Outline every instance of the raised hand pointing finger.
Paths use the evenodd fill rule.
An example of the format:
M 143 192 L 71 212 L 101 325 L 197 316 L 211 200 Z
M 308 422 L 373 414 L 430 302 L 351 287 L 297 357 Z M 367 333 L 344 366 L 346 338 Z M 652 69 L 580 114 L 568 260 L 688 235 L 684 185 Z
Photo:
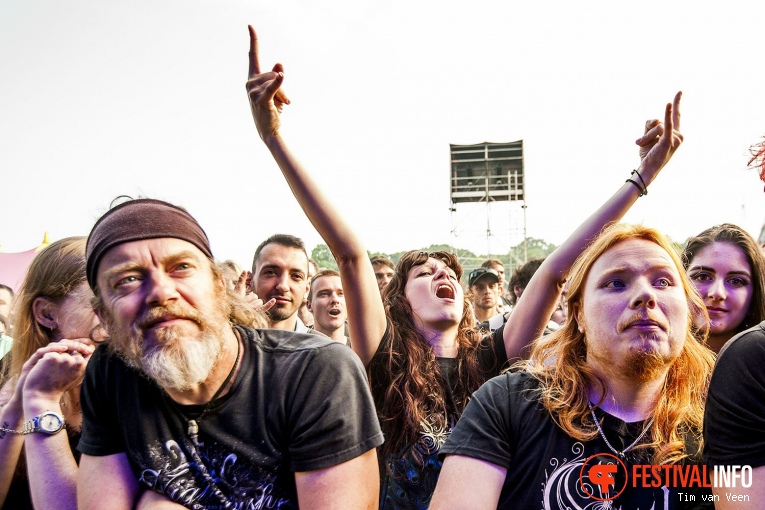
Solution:
M 256 75 L 260 74 L 260 68 L 258 52 L 258 42 L 257 35 L 254 29 L 251 25 L 248 25 L 248 28 L 250 36 L 249 67 L 249 73 L 248 78 L 253 79 Z

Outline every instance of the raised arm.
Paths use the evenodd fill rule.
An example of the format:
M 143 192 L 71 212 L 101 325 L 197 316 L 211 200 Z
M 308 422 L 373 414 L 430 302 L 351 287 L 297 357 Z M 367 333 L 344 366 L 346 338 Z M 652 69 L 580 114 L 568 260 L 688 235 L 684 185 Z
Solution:
M 354 349 L 364 364 L 368 364 L 378 347 L 386 326 L 385 313 L 373 270 L 365 247 L 359 239 L 324 195 L 308 173 L 292 154 L 280 134 L 280 112 L 283 105 L 289 103 L 281 88 L 284 77 L 282 64 L 276 64 L 271 72 L 261 73 L 258 58 L 258 39 L 254 30 L 250 25 L 250 54 L 249 77 L 246 86 L 253 116 L 259 135 L 272 154 L 297 200 L 308 218 L 327 244 L 337 261 L 347 304 L 349 329 Z
M 642 194 L 641 190 L 651 184 L 683 141 L 680 131 L 680 115 L 679 106 L 682 92 L 677 92 L 673 102 L 666 105 L 664 123 L 654 120 L 646 122 L 645 134 L 635 142 L 640 148 L 641 163 L 636 173 L 628 176 L 633 182 L 626 181 L 602 206 L 583 222 L 565 242 L 546 258 L 532 278 L 512 312 L 505 327 L 503 336 L 508 358 L 512 360 L 528 356 L 527 348 L 531 342 L 540 337 L 555 307 L 561 289 L 575 260 L 592 240 L 610 223 L 619 221 Z

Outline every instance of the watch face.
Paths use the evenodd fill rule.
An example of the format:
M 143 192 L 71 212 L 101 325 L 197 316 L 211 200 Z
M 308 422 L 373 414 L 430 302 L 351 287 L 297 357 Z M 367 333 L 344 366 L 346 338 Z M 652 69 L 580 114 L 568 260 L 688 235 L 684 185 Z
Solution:
M 54 433 L 59 431 L 63 426 L 63 419 L 58 415 L 54 413 L 50 412 L 41 415 L 39 419 L 39 427 L 41 431 L 48 433 Z

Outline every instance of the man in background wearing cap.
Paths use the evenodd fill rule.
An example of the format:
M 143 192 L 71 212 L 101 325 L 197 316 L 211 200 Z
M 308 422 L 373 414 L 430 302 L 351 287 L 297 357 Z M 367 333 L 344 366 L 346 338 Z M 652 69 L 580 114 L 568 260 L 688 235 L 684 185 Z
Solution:
M 250 307 L 227 292 L 221 271 L 214 263 L 206 234 L 185 210 L 161 201 L 143 199 L 126 202 L 108 211 L 94 226 L 87 244 L 87 277 L 95 296 L 94 308 L 111 337 L 91 358 L 82 387 L 83 422 L 78 500 L 80 508 L 133 508 L 140 499 L 141 504 L 171 500 L 190 508 L 298 508 L 375 508 L 380 484 L 375 449 L 383 440 L 361 364 L 349 349 L 322 337 L 268 329 L 259 331 L 248 326 L 263 320 Z
M 478 324 L 485 329 L 493 331 L 499 328 L 504 322 L 504 318 L 502 314 L 497 314 L 500 289 L 499 285 L 500 279 L 497 271 L 490 268 L 481 267 L 470 272 L 468 280 L 469 290 L 472 296 L 472 302 L 474 311 Z

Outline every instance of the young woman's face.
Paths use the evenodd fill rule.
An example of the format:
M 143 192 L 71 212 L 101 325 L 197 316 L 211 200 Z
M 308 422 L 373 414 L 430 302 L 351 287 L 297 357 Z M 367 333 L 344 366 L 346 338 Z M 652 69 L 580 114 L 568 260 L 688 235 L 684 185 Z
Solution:
M 455 272 L 439 259 L 429 258 L 425 263 L 411 268 L 408 273 L 404 293 L 412 309 L 414 324 L 422 331 L 429 329 L 442 329 L 446 327 L 452 327 L 460 322 L 464 307 L 464 299 L 463 290 L 457 279 Z
M 734 244 L 723 242 L 714 242 L 700 250 L 689 263 L 688 274 L 704 300 L 710 320 L 710 334 L 715 335 L 736 333 L 748 312 L 753 295 L 752 268 L 743 250 Z

